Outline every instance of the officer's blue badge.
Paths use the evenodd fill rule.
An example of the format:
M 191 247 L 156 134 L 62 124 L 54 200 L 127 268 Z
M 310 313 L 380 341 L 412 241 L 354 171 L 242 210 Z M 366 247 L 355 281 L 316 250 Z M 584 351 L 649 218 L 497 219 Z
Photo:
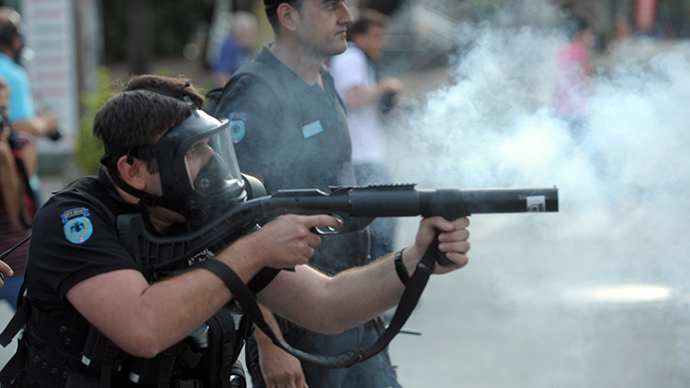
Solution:
M 88 208 L 75 208 L 65 212 L 60 216 L 64 225 L 63 228 L 66 239 L 70 242 L 76 244 L 81 244 L 87 241 L 91 236 L 93 232 L 93 226 L 89 218 L 90 214 Z
M 321 120 L 318 120 L 313 122 L 302 127 L 302 133 L 304 138 L 306 139 L 318 134 L 319 133 L 323 132 L 323 127 L 320 121 Z
M 246 133 L 245 121 L 247 116 L 245 112 L 232 112 L 229 116 L 229 129 L 232 142 L 235 144 L 239 143 L 244 137 Z

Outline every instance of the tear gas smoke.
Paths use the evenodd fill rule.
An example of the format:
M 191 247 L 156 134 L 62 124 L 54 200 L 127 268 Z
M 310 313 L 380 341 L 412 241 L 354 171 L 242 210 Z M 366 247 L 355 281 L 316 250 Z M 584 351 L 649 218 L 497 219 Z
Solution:
M 440 187 L 482 188 L 559 186 L 560 213 L 472 217 L 470 264 L 456 275 L 434 278 L 410 325 L 429 325 L 442 334 L 425 333 L 427 340 L 416 343 L 415 349 L 425 348 L 436 339 L 445 353 L 433 371 L 426 370 L 416 386 L 586 387 L 609 386 L 687 386 L 690 381 L 690 331 L 681 324 L 690 318 L 686 285 L 690 278 L 689 241 L 684 235 L 690 226 L 688 191 L 690 187 L 690 108 L 690 45 L 635 41 L 620 46 L 606 57 L 616 58 L 615 63 L 599 68 L 590 81 L 584 125 L 577 131 L 559 114 L 553 103 L 556 51 L 568 41 L 564 32 L 529 28 L 511 30 L 472 25 L 458 33 L 473 43 L 457 57 L 452 83 L 428 95 L 424 105 L 390 128 L 390 154 L 396 182 L 417 182 L 421 188 Z M 503 315 L 500 327 L 468 327 L 462 310 L 445 319 L 447 312 L 466 309 L 487 298 L 494 304 L 483 308 Z M 666 358 L 661 371 L 645 363 L 655 355 L 648 343 L 635 336 L 614 343 L 612 338 L 644 325 L 669 341 L 653 344 Z M 393 359 L 402 363 L 398 373 L 407 385 L 418 354 L 403 356 L 397 349 L 393 346 Z M 415 230 L 404 220 L 398 240 L 407 244 Z M 472 329 L 482 338 L 494 338 L 473 348 Z M 648 58 L 640 58 L 641 49 L 663 51 Z

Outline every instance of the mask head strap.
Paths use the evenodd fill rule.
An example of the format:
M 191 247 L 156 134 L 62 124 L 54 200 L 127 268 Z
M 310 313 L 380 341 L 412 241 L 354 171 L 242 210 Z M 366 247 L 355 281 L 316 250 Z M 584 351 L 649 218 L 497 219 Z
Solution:
M 198 108 L 191 99 L 191 98 L 183 93 L 184 89 L 191 86 L 190 82 L 186 82 L 177 92 L 173 92 L 166 90 L 156 88 L 148 87 L 141 88 L 135 90 L 143 90 L 148 91 L 169 97 L 181 100 L 188 104 L 192 109 Z

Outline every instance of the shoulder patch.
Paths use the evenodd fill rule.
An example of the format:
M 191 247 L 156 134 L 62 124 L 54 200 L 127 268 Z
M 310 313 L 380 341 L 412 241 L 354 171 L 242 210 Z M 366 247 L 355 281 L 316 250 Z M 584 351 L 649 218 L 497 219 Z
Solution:
M 246 133 L 245 121 L 247 116 L 245 112 L 231 112 L 229 115 L 229 121 L 230 119 L 229 127 L 231 139 L 235 145 L 236 144 L 239 143 L 244 137 Z
M 65 212 L 61 215 L 62 223 L 64 224 L 63 229 L 66 239 L 73 244 L 81 244 L 87 241 L 91 236 L 93 232 L 93 226 L 89 218 L 90 214 L 88 208 L 75 208 Z

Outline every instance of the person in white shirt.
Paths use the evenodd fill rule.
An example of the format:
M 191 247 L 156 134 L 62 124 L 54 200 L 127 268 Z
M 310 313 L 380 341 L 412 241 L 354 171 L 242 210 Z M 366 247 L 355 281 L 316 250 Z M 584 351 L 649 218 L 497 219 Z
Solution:
M 361 10 L 358 19 L 348 27 L 348 48 L 344 53 L 331 58 L 330 65 L 336 89 L 344 101 L 347 108 L 348 123 L 352 144 L 352 159 L 358 185 L 379 184 L 390 183 L 389 174 L 385 159 L 385 143 L 380 105 L 382 100 L 402 92 L 404 87 L 400 80 L 389 77 L 377 78 L 374 63 L 381 59 L 387 43 L 386 39 L 388 20 L 387 16 L 372 10 Z M 393 249 L 394 219 L 378 219 L 370 225 L 371 238 L 371 258 L 375 260 Z

